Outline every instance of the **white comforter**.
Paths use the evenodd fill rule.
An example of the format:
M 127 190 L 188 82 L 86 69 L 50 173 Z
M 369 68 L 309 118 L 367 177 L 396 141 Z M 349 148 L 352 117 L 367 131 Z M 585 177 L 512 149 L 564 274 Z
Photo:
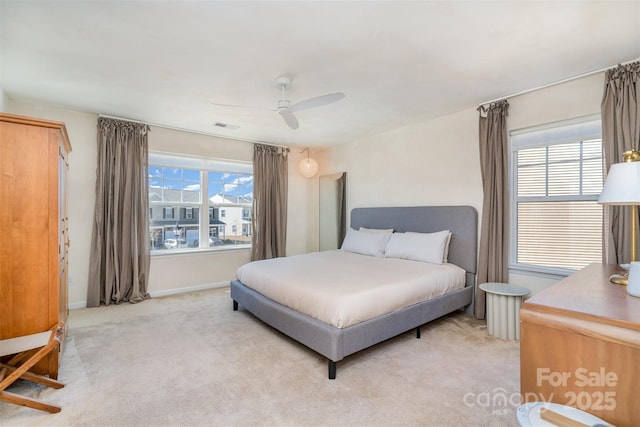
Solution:
M 401 308 L 442 295 L 449 291 L 462 288 L 465 284 L 465 270 L 452 264 L 441 265 L 393 258 L 372 257 L 339 250 L 333 250 L 253 262 L 241 266 L 237 271 L 237 277 L 242 283 L 274 301 L 339 328 L 344 328 Z

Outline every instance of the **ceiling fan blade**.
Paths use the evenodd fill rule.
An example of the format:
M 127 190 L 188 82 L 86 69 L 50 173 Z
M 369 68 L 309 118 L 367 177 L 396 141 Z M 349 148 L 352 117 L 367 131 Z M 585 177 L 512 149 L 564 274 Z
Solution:
M 279 113 L 283 118 L 286 123 L 290 128 L 295 130 L 299 128 L 299 124 L 297 119 L 292 113 L 289 109 L 284 109 L 279 111 Z
M 325 105 L 339 101 L 345 97 L 344 93 L 339 92 L 326 95 L 316 97 L 304 100 L 296 103 L 292 105 L 288 108 L 288 111 L 293 112 Z
M 226 107 L 237 108 L 254 109 L 268 111 L 277 111 L 276 109 L 270 108 L 261 107 L 253 106 L 239 105 L 229 104 L 211 103 L 212 105 L 217 106 Z

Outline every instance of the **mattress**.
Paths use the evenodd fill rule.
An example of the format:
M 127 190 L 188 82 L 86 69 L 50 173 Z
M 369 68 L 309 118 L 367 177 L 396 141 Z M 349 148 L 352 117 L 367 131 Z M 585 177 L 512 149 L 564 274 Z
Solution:
M 404 307 L 428 300 L 465 286 L 465 270 L 455 265 L 446 263 L 441 265 L 402 259 L 367 256 L 340 250 L 332 250 L 252 262 L 241 266 L 237 271 L 237 278 L 246 286 L 274 301 L 307 315 L 339 328 L 345 328 Z

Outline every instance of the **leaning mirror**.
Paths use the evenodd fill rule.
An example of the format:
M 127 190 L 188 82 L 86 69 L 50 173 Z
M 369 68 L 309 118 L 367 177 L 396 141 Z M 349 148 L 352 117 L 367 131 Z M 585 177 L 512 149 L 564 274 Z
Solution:
M 319 177 L 319 251 L 337 249 L 341 246 L 346 231 L 346 172 L 336 173 L 337 174 L 323 175 Z

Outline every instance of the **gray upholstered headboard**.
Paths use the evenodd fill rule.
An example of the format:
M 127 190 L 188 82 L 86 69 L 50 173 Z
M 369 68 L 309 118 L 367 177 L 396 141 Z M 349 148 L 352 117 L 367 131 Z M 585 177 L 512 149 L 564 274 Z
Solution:
M 448 261 L 459 266 L 475 276 L 477 269 L 478 227 L 478 215 L 476 209 L 470 206 L 417 206 L 415 207 L 386 207 L 354 208 L 351 212 L 350 227 L 356 229 L 360 227 L 377 228 L 392 228 L 398 232 L 412 231 L 417 232 L 435 232 L 447 229 L 452 232 Z

